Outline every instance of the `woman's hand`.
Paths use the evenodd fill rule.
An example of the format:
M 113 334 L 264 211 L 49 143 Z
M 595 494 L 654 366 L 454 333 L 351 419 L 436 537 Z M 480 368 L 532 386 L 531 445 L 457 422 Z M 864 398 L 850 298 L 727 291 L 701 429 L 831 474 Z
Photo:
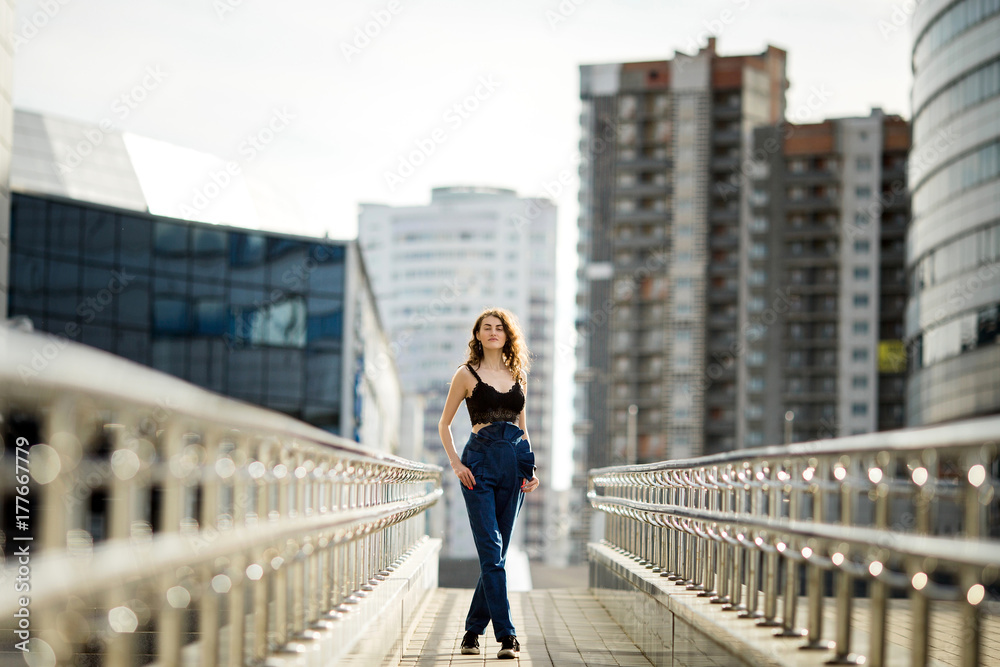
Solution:
M 536 477 L 538 476 L 533 475 L 531 480 L 524 479 L 522 482 L 521 490 L 526 493 L 529 493 L 537 489 L 541 481 Z
M 464 487 L 470 490 L 475 486 L 475 479 L 470 469 L 459 461 L 453 461 L 451 464 L 453 471 L 456 475 Z

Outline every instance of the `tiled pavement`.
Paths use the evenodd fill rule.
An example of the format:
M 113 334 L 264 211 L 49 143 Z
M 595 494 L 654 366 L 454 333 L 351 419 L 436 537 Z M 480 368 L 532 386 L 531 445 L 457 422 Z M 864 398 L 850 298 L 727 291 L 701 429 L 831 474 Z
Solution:
M 400 667 L 409 667 L 502 664 L 542 667 L 567 667 L 579 665 L 597 667 L 649 667 L 651 663 L 587 589 L 544 589 L 509 594 L 513 619 L 521 645 L 520 658 L 516 661 L 498 661 L 496 657 L 499 646 L 489 627 L 486 635 L 480 638 L 481 652 L 478 656 L 461 655 L 460 644 L 464 629 L 464 619 L 474 592 L 470 589 L 453 589 L 441 588 L 434 593 L 424 609 L 411 637 L 406 645 Z

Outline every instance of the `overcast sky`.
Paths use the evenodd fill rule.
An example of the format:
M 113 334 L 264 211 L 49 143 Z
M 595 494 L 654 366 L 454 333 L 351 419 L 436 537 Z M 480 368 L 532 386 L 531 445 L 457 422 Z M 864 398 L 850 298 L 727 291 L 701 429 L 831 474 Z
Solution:
M 578 137 L 579 63 L 669 59 L 675 51 L 694 52 L 710 31 L 717 34 L 720 54 L 757 53 L 770 43 L 788 50 L 789 108 L 798 121 L 868 113 L 872 106 L 909 116 L 909 22 L 890 32 L 903 18 L 900 0 L 711 0 L 696 2 L 673 0 L 510 0 L 486 3 L 437 0 L 378 0 L 348 3 L 323 0 L 17 0 L 14 102 L 17 107 L 96 123 L 108 118 L 120 129 L 235 159 L 247 172 L 270 181 L 282 196 L 281 205 L 267 211 L 269 227 L 348 238 L 356 235 L 356 206 L 363 201 L 408 204 L 427 202 L 431 186 L 471 183 L 510 187 L 525 195 L 547 195 L 543 185 L 572 163 Z M 434 145 L 434 153 L 401 182 L 387 178 L 418 145 Z M 556 199 L 570 231 L 576 218 L 575 191 Z M 459 114 L 452 106 L 479 92 L 478 108 Z M 829 100 L 813 110 L 806 107 L 813 91 L 823 91 Z M 279 115 L 288 121 L 272 138 L 265 130 Z M 434 142 L 434 129 L 442 129 L 444 141 Z M 374 37 L 357 37 L 367 27 Z M 247 139 L 257 135 L 259 151 Z
M 759 53 L 770 43 L 788 51 L 788 110 L 795 121 L 806 122 L 833 116 L 868 115 L 873 105 L 909 118 L 909 22 L 901 0 L 658 0 L 506 0 L 502 2 L 460 2 L 456 0 L 145 0 L 17 0 L 14 106 L 92 123 L 109 120 L 118 129 L 233 159 L 255 181 L 266 180 L 276 194 L 261 202 L 264 227 L 298 233 L 355 237 L 358 202 L 417 204 L 428 202 L 432 186 L 478 184 L 512 188 L 526 196 L 549 196 L 546 186 L 568 168 L 574 172 L 579 132 L 579 64 L 669 59 L 676 50 L 693 54 L 711 32 L 721 55 Z M 572 301 L 577 208 L 575 183 L 554 198 L 559 206 L 561 292 L 564 305 Z M 400 166 L 420 147 L 428 155 L 411 173 Z M 567 335 L 571 306 L 562 310 L 561 335 Z

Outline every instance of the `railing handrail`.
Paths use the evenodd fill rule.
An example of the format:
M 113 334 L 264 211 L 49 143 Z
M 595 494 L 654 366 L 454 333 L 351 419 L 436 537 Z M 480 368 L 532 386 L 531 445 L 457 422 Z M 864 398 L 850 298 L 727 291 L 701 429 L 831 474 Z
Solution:
M 350 652 L 358 638 L 349 624 L 339 623 L 427 541 L 426 519 L 421 513 L 442 498 L 441 467 L 373 450 L 276 412 L 221 396 L 155 370 L 54 336 L 11 330 L 0 324 L 0 422 L 8 427 L 10 455 L 0 462 L 0 491 L 15 494 L 10 507 L 17 520 L 7 537 L 8 547 L 0 582 L 30 575 L 30 596 L 2 598 L 0 610 L 14 618 L 27 618 L 16 631 L 26 646 L 28 633 L 64 663 L 77 651 L 98 652 L 104 665 L 132 665 L 135 651 L 149 652 L 132 634 L 146 633 L 160 664 L 180 664 L 182 653 L 196 652 L 204 665 L 262 663 L 283 652 L 292 654 L 323 645 L 331 661 Z M 73 632 L 62 632 L 57 619 L 68 610 L 80 623 Z
M 961 665 L 981 665 L 982 618 L 994 605 L 983 605 L 992 594 L 1000 551 L 997 532 L 1000 450 L 1000 415 L 939 425 L 736 451 L 689 459 L 591 469 L 588 480 L 588 502 L 607 516 L 607 543 L 669 579 L 749 619 L 760 619 L 759 625 L 782 628 L 775 637 L 808 637 L 802 648 L 835 650 L 831 663 L 852 664 L 860 659 L 852 650 L 852 608 L 856 581 L 867 582 L 869 593 L 869 664 L 884 667 L 886 660 L 888 599 L 895 590 L 909 594 L 913 627 L 908 645 L 913 665 L 928 665 L 931 605 L 952 604 L 966 630 L 960 649 Z M 835 624 L 832 643 L 823 630 L 824 606 L 830 604 L 824 572 L 833 573 Z M 808 602 L 807 628 L 798 627 L 796 611 L 800 596 Z M 806 596 L 801 595 L 800 567 L 805 569 Z
M 630 464 L 589 469 L 590 477 L 617 472 L 652 472 L 711 466 L 736 461 L 792 458 L 819 455 L 826 456 L 861 452 L 918 450 L 929 447 L 941 448 L 964 447 L 991 442 L 1000 443 L 1000 416 L 988 416 L 958 422 L 877 432 L 784 445 L 775 445 L 735 450 L 697 457 L 642 464 Z
M 731 512 L 693 508 L 675 505 L 652 503 L 620 498 L 605 498 L 590 490 L 587 498 L 596 506 L 620 507 L 651 516 L 674 516 L 697 520 L 703 523 L 730 526 L 736 525 L 756 528 L 782 535 L 794 535 L 800 539 L 819 538 L 828 542 L 838 541 L 858 545 L 877 545 L 886 538 L 887 531 L 859 526 L 845 526 L 801 520 L 773 519 L 763 516 L 743 515 Z M 940 562 L 983 567 L 1000 563 L 1000 543 L 995 540 L 963 540 L 961 549 L 956 551 L 954 538 L 893 532 L 893 539 L 902 538 L 902 542 L 893 545 L 891 550 L 905 556 L 937 558 Z
M 143 545 L 124 540 L 109 541 L 95 548 L 93 554 L 87 557 L 63 552 L 53 555 L 44 555 L 33 569 L 32 604 L 42 607 L 61 596 L 72 595 L 83 597 L 95 594 L 123 581 L 138 583 L 154 579 L 166 571 L 183 566 L 195 568 L 234 553 L 249 552 L 287 540 L 320 532 L 341 532 L 340 537 L 330 538 L 333 544 L 349 541 L 345 538 L 354 529 L 368 523 L 375 523 L 422 511 L 436 502 L 444 492 L 438 487 L 422 497 L 373 507 L 267 522 L 255 529 L 241 528 L 223 532 L 209 545 L 202 545 L 198 532 L 159 534 Z M 8 614 L 18 607 L 15 599 L 9 597 L 0 601 L 0 613 Z M 86 566 L 87 577 L 81 580 L 80 569 L 82 561 Z M 0 568 L 0 581 L 6 579 Z M 9 569 L 17 571 L 16 563 Z
M 101 397 L 126 405 L 177 412 L 189 419 L 218 423 L 222 421 L 230 422 L 241 430 L 291 437 L 342 450 L 368 462 L 383 463 L 414 470 L 441 471 L 441 466 L 413 461 L 391 454 L 365 448 L 355 442 L 275 411 L 219 395 L 178 378 L 95 348 L 77 344 L 51 334 L 28 333 L 9 328 L 0 323 L 0 383 L 15 383 L 20 395 L 34 397 L 69 392 Z M 32 365 L 37 358 L 46 365 L 40 369 Z M 47 356 L 47 345 L 56 351 L 52 359 Z M 58 372 L 50 365 L 58 358 Z

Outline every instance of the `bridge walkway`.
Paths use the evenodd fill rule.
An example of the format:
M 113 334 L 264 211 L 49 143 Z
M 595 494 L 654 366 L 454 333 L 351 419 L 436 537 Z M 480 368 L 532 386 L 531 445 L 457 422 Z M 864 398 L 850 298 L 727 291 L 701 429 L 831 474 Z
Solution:
M 538 667 L 564 667 L 580 665 L 590 667 L 648 667 L 652 664 L 587 588 L 571 589 L 544 589 L 510 593 L 512 615 L 522 646 L 519 659 L 504 664 Z M 480 638 L 481 652 L 478 656 L 461 655 L 460 644 L 464 630 L 464 619 L 473 593 L 472 589 L 440 588 L 431 594 L 404 650 L 400 667 L 429 667 L 491 665 L 498 664 L 496 656 L 499 646 L 489 628 L 486 636 Z

